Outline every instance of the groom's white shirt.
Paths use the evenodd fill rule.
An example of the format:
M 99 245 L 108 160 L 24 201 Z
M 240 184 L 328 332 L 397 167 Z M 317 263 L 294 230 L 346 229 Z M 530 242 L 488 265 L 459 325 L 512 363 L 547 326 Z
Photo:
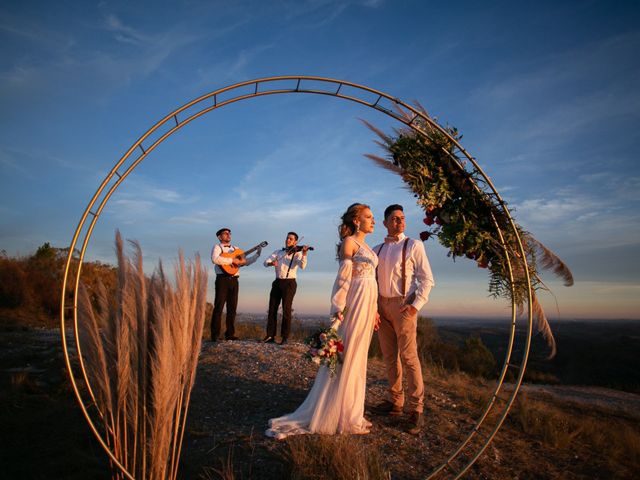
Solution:
M 405 274 L 406 286 L 405 290 L 407 298 L 415 292 L 415 298 L 411 304 L 419 311 L 428 301 L 428 297 L 431 289 L 435 284 L 430 264 L 423 243 L 413 239 L 409 239 L 406 254 L 406 269 Z M 385 298 L 402 297 L 402 253 L 404 241 L 406 237 L 403 233 L 398 236 L 398 242 L 387 242 L 374 246 L 375 253 L 380 251 L 377 271 L 379 294 Z M 380 246 L 384 245 L 381 251 Z

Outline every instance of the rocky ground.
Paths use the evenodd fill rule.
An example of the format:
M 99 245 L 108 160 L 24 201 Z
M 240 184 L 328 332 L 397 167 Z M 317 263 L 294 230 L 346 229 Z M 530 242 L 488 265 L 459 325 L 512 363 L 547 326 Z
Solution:
M 181 478 L 243 478 L 278 479 L 287 477 L 289 471 L 288 440 L 277 441 L 263 435 L 268 419 L 294 410 L 304 398 L 313 381 L 316 367 L 302 357 L 306 346 L 297 342 L 282 346 L 246 340 L 203 344 L 196 383 L 193 391 L 181 464 Z M 1 460 L 8 478 L 109 478 L 108 465 L 100 449 L 92 439 L 66 384 L 58 334 L 50 331 L 39 332 L 1 332 L 0 365 L 2 369 L 3 390 L 0 398 L 2 427 Z M 386 384 L 381 360 L 371 359 L 369 365 L 367 387 L 367 413 L 374 426 L 370 435 L 352 437 L 354 444 L 366 452 L 378 452 L 392 478 L 410 480 L 424 478 L 450 455 L 474 426 L 491 389 L 491 384 L 459 376 L 427 373 L 426 426 L 422 434 L 415 436 L 406 433 L 404 420 L 374 415 L 369 409 L 383 398 Z M 487 449 L 467 473 L 467 478 L 507 479 L 520 478 L 633 478 L 634 472 L 625 469 L 611 470 L 610 463 L 591 446 L 577 442 L 569 447 L 555 448 L 542 438 L 525 434 L 513 418 L 508 418 Z M 602 389 L 592 390 L 587 388 L 527 386 L 527 399 L 567 406 L 574 409 L 588 407 L 591 413 L 638 422 L 640 418 L 640 396 Z M 50 445 L 53 437 L 57 446 Z

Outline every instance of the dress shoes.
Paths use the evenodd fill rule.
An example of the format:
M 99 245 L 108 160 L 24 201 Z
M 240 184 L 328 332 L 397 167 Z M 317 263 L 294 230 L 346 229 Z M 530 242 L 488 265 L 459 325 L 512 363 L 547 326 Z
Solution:
M 282 339 L 280 343 L 280 345 L 286 345 L 288 342 L 288 340 L 286 339 Z
M 229 336 L 231 337 L 226 337 L 226 340 L 229 341 L 239 340 L 239 337 L 235 336 Z
M 272 336 L 267 336 L 261 341 L 264 343 L 275 343 L 275 338 Z
M 397 416 L 402 415 L 403 411 L 402 406 L 396 405 L 391 402 L 387 400 L 383 400 L 381 403 L 373 407 L 372 411 L 377 414 L 382 415 Z
M 407 432 L 413 435 L 418 435 L 421 431 L 424 425 L 424 418 L 422 412 L 411 412 L 409 419 L 409 426 Z

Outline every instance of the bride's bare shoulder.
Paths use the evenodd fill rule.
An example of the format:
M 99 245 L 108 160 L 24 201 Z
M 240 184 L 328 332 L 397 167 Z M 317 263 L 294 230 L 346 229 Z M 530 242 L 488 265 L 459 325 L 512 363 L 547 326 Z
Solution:
M 359 245 L 352 236 L 348 236 L 343 239 L 340 251 L 340 256 L 342 259 L 351 258 L 355 254 L 359 247 Z

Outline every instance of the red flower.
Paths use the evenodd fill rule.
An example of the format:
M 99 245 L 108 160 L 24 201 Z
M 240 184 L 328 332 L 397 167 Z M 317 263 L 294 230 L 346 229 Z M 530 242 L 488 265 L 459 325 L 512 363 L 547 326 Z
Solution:
M 423 242 L 428 240 L 432 234 L 432 233 L 428 231 L 424 231 L 420 233 L 420 238 Z
M 434 218 L 429 215 L 428 215 L 424 218 L 423 222 L 427 225 L 429 226 L 433 224 L 434 222 Z
M 444 222 L 443 221 L 440 217 L 436 217 L 435 222 L 438 225 L 443 225 Z
M 478 267 L 481 268 L 488 268 L 489 262 L 488 260 L 484 259 L 479 261 L 478 262 Z
M 339 342 L 337 346 L 337 351 L 339 352 L 343 352 L 344 348 L 343 343 L 341 342 Z

